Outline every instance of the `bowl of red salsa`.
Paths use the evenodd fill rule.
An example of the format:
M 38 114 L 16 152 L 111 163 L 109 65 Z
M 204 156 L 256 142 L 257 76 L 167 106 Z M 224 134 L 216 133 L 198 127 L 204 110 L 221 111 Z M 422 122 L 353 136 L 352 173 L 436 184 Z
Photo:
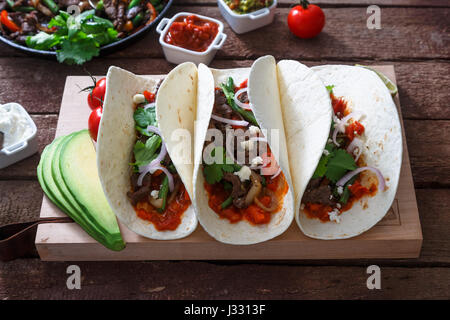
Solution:
M 223 24 L 218 20 L 204 16 L 194 14 L 185 12 L 180 12 L 170 19 L 166 18 L 162 19 L 156 29 L 160 36 L 159 41 L 163 49 L 166 59 L 170 62 L 178 64 L 189 61 L 193 62 L 197 64 L 202 63 L 208 65 L 214 57 L 216 53 L 223 45 L 227 37 L 223 30 Z

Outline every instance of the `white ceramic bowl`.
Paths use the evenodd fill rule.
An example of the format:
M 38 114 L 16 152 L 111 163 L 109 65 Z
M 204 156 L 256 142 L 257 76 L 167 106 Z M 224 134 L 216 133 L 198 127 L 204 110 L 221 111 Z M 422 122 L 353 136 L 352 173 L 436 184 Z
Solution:
M 24 108 L 20 104 L 14 103 L 10 103 L 0 106 L 2 108 L 14 105 L 18 107 L 23 116 L 31 127 L 31 132 L 28 136 L 23 138 L 22 140 L 0 150 L 0 169 L 4 168 L 14 163 L 19 161 L 32 155 L 38 151 L 37 136 L 37 128 L 34 122 L 30 116 Z
M 218 0 L 218 4 L 220 12 L 227 22 L 236 33 L 240 34 L 244 33 L 260 28 L 269 24 L 273 22 L 274 17 L 277 4 L 277 0 L 273 0 L 271 7 L 261 9 L 247 14 L 239 14 L 230 9 L 228 5 L 222 0 Z
M 196 64 L 202 63 L 208 65 L 212 60 L 216 54 L 217 50 L 221 49 L 227 37 L 223 30 L 224 27 L 222 22 L 218 20 L 193 13 L 184 12 L 180 12 L 170 19 L 166 18 L 162 19 L 155 30 L 160 34 L 159 41 L 163 49 L 163 51 L 167 61 L 177 64 L 185 62 L 192 62 Z M 195 15 L 199 18 L 213 22 L 218 24 L 218 33 L 206 51 L 199 52 L 186 49 L 166 43 L 164 39 L 168 31 L 171 24 L 180 16 L 188 16 L 191 15 Z

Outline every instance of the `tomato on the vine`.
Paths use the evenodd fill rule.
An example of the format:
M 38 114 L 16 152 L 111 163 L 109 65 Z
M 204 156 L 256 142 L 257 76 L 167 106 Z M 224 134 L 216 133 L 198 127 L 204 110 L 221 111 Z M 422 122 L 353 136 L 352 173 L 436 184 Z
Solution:
M 100 122 L 102 115 L 102 107 L 98 107 L 92 111 L 89 117 L 88 123 L 88 127 L 91 138 L 95 141 L 97 141 L 98 131 Z
M 309 4 L 308 0 L 301 0 L 299 5 L 292 8 L 289 13 L 287 21 L 289 28 L 292 33 L 298 37 L 305 39 L 313 38 L 319 34 L 322 30 L 325 24 L 325 16 L 321 8 L 313 4 Z
M 99 107 L 102 107 L 104 99 L 106 88 L 106 78 L 102 78 L 96 82 L 94 78 L 94 86 L 89 88 L 89 89 L 93 88 L 92 89 L 89 93 L 87 99 L 89 107 L 93 110 L 94 110 Z

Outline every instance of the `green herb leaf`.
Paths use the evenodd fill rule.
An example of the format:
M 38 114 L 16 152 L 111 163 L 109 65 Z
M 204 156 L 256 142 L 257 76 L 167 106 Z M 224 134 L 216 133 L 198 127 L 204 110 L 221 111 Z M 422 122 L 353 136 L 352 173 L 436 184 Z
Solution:
M 144 129 L 146 129 L 148 125 L 157 126 L 157 124 L 155 108 L 149 108 L 145 110 L 143 109 L 145 108 L 138 108 L 134 113 L 134 119 L 136 123 L 136 125 Z
M 85 62 L 91 60 L 95 56 L 99 56 L 99 45 L 93 38 L 88 36 L 82 32 L 78 32 L 77 36 L 75 36 L 71 39 L 65 39 L 61 41 L 61 49 L 57 51 L 57 58 L 60 63 L 64 62 L 70 65 L 75 64 L 81 65 Z
M 333 88 L 336 86 L 332 85 L 328 85 L 327 87 L 326 85 L 326 88 L 328 92 L 329 93 L 333 93 Z
M 248 121 L 254 125 L 259 127 L 255 117 L 251 111 L 245 110 L 235 104 L 234 99 L 234 94 L 235 96 L 234 87 L 234 83 L 233 79 L 229 76 L 226 83 L 221 84 L 220 87 L 222 89 L 227 100 L 228 105 L 236 112 L 238 112 L 244 119 Z
M 211 153 L 211 157 L 215 157 L 216 152 L 223 155 L 221 163 L 204 164 L 203 169 L 204 175 L 207 183 L 212 184 L 219 182 L 222 180 L 224 172 L 234 172 L 238 170 L 235 164 L 231 163 L 232 161 L 226 155 L 224 147 L 215 147 Z
M 315 171 L 312 178 L 314 179 L 316 178 L 320 178 L 324 176 L 327 170 L 327 165 L 330 158 L 334 156 L 334 151 L 335 147 L 334 144 L 330 143 L 326 145 L 325 150 L 327 150 L 321 157 L 321 158 Z
M 157 157 L 156 152 L 161 145 L 162 141 L 160 135 L 154 135 L 148 139 L 145 144 L 139 140 L 135 142 L 134 151 L 135 160 L 136 162 L 132 164 L 136 166 L 141 166 L 145 165 L 149 163 Z
M 344 176 L 347 171 L 352 170 L 356 170 L 357 166 L 352 156 L 343 149 L 337 149 L 334 153 L 334 157 L 330 158 L 327 165 L 327 170 L 325 175 L 331 182 L 335 183 L 343 176 Z
M 29 36 L 26 38 L 26 42 L 27 46 L 38 50 L 50 50 L 50 49 L 58 44 L 60 40 L 60 38 L 58 35 L 54 34 L 51 35 L 41 31 L 42 32 L 40 32 L 33 36 Z

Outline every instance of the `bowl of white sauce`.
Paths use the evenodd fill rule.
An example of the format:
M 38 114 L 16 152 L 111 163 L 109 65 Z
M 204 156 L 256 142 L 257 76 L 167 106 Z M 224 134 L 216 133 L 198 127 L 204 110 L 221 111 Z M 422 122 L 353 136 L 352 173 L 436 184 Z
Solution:
M 8 103 L 0 106 L 0 169 L 4 168 L 12 164 L 32 155 L 38 151 L 37 136 L 37 129 L 35 123 L 25 109 L 19 103 Z

